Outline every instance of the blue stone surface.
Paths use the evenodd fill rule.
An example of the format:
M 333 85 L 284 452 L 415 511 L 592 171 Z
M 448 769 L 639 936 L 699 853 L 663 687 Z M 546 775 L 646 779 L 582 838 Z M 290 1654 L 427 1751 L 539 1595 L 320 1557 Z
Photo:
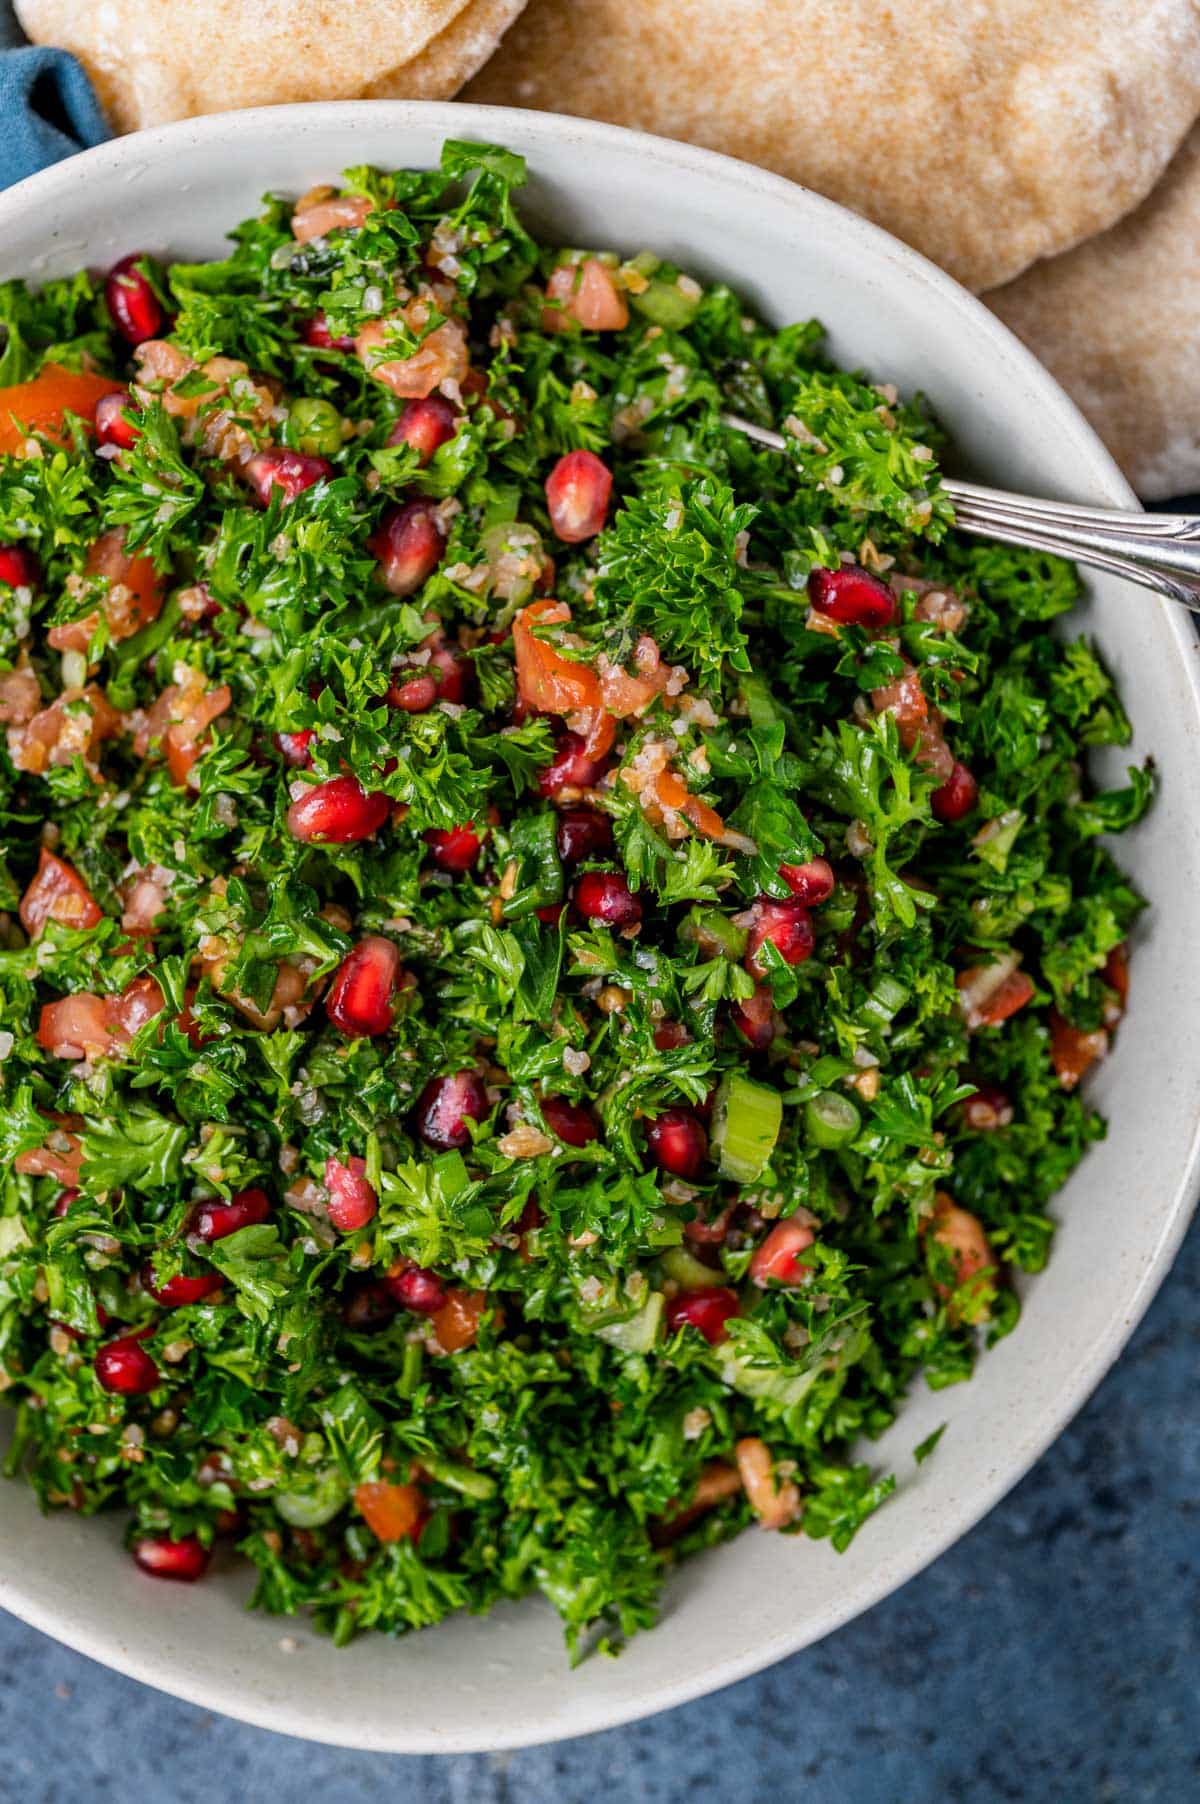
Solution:
M 227 1721 L 122 1679 L 0 1615 L 0 1797 L 24 1804 L 108 1804 L 213 1804 L 213 1800 L 281 1800 L 306 1795 L 359 1804 L 583 1804 L 604 1794 L 623 1804 L 759 1804 L 804 1799 L 819 1804 L 1184 1804 L 1200 1796 L 1200 1414 L 1195 1404 L 1200 1367 L 1200 1230 L 1195 1231 L 1118 1366 L 1063 1436 L 1015 1491 L 974 1531 L 905 1588 L 821 1644 L 719 1694 L 638 1725 L 557 1746 L 495 1756 L 409 1757 L 357 1754 L 305 1744 Z

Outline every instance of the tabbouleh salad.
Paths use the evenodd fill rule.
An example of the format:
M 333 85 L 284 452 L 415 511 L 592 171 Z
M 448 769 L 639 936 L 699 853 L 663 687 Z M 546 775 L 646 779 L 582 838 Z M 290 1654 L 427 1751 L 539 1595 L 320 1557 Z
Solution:
M 896 1482 L 861 1459 L 914 1382 L 956 1384 L 1019 1315 L 1010 1273 L 1040 1270 L 1053 1237 L 1047 1204 L 1103 1125 L 1075 1087 L 1120 1017 L 1137 895 L 1099 840 L 1143 813 L 1151 778 L 1097 794 L 1082 769 L 1088 747 L 1125 743 L 1130 724 L 1089 642 L 1048 631 L 1080 592 L 1066 563 L 955 537 L 926 409 L 828 361 L 816 322 L 770 329 L 730 289 L 655 258 L 538 245 L 513 209 L 522 160 L 490 146 L 448 143 L 436 173 L 362 169 L 238 226 L 225 261 L 168 265 L 133 254 L 106 275 L 0 285 L 0 779 L 1 1385 L 15 1413 L 8 1463 L 50 1508 L 125 1511 L 132 1557 L 149 1574 L 196 1581 L 219 1548 L 257 1567 L 256 1603 L 331 1632 L 400 1631 L 539 1590 L 560 1610 L 573 1656 L 651 1624 L 669 1567 L 752 1524 L 847 1543 Z M 762 450 L 721 422 L 725 410 L 786 431 L 789 455 Z

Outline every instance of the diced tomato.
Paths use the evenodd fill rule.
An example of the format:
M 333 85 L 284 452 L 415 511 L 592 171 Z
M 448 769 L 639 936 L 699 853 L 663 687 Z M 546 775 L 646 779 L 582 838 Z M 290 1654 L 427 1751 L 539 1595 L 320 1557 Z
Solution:
M 49 645 L 57 650 L 86 651 L 103 615 L 110 640 L 117 642 L 127 639 L 158 618 L 164 597 L 152 559 L 124 552 L 124 530 L 117 528 L 102 535 L 89 546 L 83 575 L 105 579 L 108 585 L 99 607 L 80 619 L 52 627 L 47 636 Z
M 465 329 L 458 319 L 450 318 L 423 337 L 417 348 L 409 355 L 394 350 L 398 339 L 385 320 L 368 320 L 355 339 L 355 352 L 369 374 L 401 398 L 425 398 L 447 381 L 461 384 L 469 371 L 469 351 Z M 409 302 L 401 313 L 411 331 L 421 332 L 429 317 L 430 303 L 420 300 Z M 416 316 L 419 308 L 422 316 L 419 322 Z
M 968 1028 L 973 1031 L 979 1027 L 998 1025 L 1017 1012 L 1029 1002 L 1034 993 L 1034 985 L 1028 976 L 1019 969 L 1020 954 L 1008 953 L 987 964 L 974 965 L 959 973 L 956 979 L 960 1003 Z
M 961 1286 L 988 1268 L 995 1268 L 996 1261 L 982 1224 L 974 1214 L 959 1207 L 946 1192 L 937 1192 L 929 1229 L 930 1238 L 949 1256 L 955 1287 Z M 935 1287 L 943 1300 L 949 1293 L 946 1285 L 938 1283 Z
M 1127 945 L 1123 942 L 1113 947 L 1109 954 L 1102 972 L 1103 981 L 1115 992 L 1122 1013 L 1127 1005 L 1129 989 L 1129 961 Z
M 323 237 L 335 230 L 359 229 L 374 208 L 374 203 L 368 196 L 356 195 L 317 194 L 311 198 L 307 196 L 293 213 L 291 224 L 293 238 L 301 244 L 317 237 Z
M 719 1344 L 728 1338 L 728 1321 L 741 1313 L 739 1299 L 733 1290 L 723 1285 L 680 1292 L 667 1303 L 665 1315 L 669 1331 L 673 1333 L 686 1325 L 697 1329 L 711 1345 Z
M 1109 1048 L 1109 1033 L 1102 1028 L 1094 1031 L 1086 1032 L 1070 1024 L 1055 1010 L 1050 1013 L 1050 1045 L 1052 1062 L 1060 1083 L 1065 1090 L 1073 1089 L 1093 1064 L 1105 1056 Z
M 629 322 L 628 306 L 609 268 L 598 259 L 589 257 L 576 264 L 570 263 L 559 265 L 551 274 L 546 285 L 546 296 L 551 305 L 542 309 L 542 330 L 550 332 L 568 330 L 570 321 L 589 331 L 622 330 Z
M 582 754 L 591 761 L 602 760 L 615 738 L 615 721 L 604 706 L 600 678 L 589 664 L 565 656 L 555 645 L 534 635 L 534 627 L 569 623 L 572 615 L 568 605 L 546 598 L 531 603 L 515 616 L 512 631 L 516 657 L 518 697 L 532 711 L 567 716 L 569 726 L 583 738 Z
M 444 1353 L 451 1354 L 473 1345 L 477 1337 L 480 1322 L 487 1305 L 487 1297 L 482 1293 L 456 1289 L 447 1290 L 445 1303 L 430 1317 L 436 1341 Z
M 102 396 L 125 389 L 120 382 L 88 372 L 72 372 L 48 362 L 38 374 L 27 382 L 0 389 L 0 455 L 11 455 L 20 452 L 25 440 L 34 433 L 40 433 L 58 442 L 65 442 L 65 417 L 68 412 L 76 414 L 90 425 L 94 422 L 95 409 Z
M 379 1541 L 389 1543 L 418 1538 L 424 1513 L 423 1496 L 415 1485 L 374 1481 L 358 1485 L 354 1492 L 355 1502 L 367 1525 Z
M 139 1029 L 163 1010 L 165 1003 L 161 988 L 153 977 L 147 975 L 133 980 L 120 994 L 104 996 L 81 990 L 42 1007 L 37 1032 L 38 1043 L 54 1057 L 92 1060 L 122 1056 Z
M 800 1259 L 799 1255 L 812 1245 L 815 1237 L 811 1228 L 792 1218 L 776 1223 L 754 1254 L 748 1271 L 753 1282 L 764 1287 L 772 1280 L 788 1285 L 801 1284 L 812 1275 L 812 1267 Z
M 31 940 L 37 938 L 49 920 L 71 929 L 88 929 L 98 924 L 104 914 L 73 867 L 43 847 L 40 852 L 38 868 L 20 903 L 19 918 Z

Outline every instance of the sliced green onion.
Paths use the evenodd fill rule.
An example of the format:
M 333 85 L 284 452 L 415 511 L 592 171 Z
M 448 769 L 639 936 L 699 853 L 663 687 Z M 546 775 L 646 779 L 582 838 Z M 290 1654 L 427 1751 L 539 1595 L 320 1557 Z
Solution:
M 779 1134 L 782 1118 L 782 1099 L 778 1091 L 738 1073 L 727 1073 L 721 1082 L 714 1101 L 711 1142 L 717 1157 L 721 1175 L 740 1183 L 750 1183 L 758 1178 L 769 1159 Z
M 672 1246 L 663 1253 L 660 1262 L 664 1274 L 685 1288 L 690 1289 L 721 1286 L 727 1282 L 724 1272 L 703 1264 L 682 1246 Z
M 642 292 L 629 295 L 634 308 L 657 325 L 673 330 L 683 330 L 692 322 L 702 297 L 698 291 L 694 296 L 680 288 L 677 283 L 653 278 Z
M 821 1149 L 832 1150 L 848 1146 L 861 1131 L 862 1122 L 859 1110 L 849 1098 L 835 1091 L 822 1091 L 806 1103 L 804 1116 L 806 1136 L 811 1143 Z
M 472 1467 L 422 1452 L 420 1456 L 420 1464 L 436 1482 L 467 1496 L 483 1502 L 493 1496 L 496 1490 L 496 1481 L 489 1475 L 478 1471 Z
M 307 1491 L 277 1492 L 274 1501 L 277 1513 L 292 1527 L 310 1529 L 325 1525 L 345 1506 L 349 1496 L 349 1485 L 338 1468 L 329 1467 L 316 1474 L 313 1488 Z
M 889 1023 L 909 999 L 910 992 L 907 987 L 892 977 L 883 975 L 874 983 L 863 1011 L 884 1023 Z
M 420 1382 L 424 1358 L 423 1348 L 419 1342 L 412 1341 L 405 1344 L 402 1359 L 401 1370 L 394 1387 L 398 1395 L 403 1398 L 411 1398 Z
M 652 1290 L 636 1314 L 622 1321 L 611 1322 L 596 1330 L 597 1337 L 625 1353 L 646 1353 L 652 1350 L 659 1337 L 665 1303 L 663 1293 Z

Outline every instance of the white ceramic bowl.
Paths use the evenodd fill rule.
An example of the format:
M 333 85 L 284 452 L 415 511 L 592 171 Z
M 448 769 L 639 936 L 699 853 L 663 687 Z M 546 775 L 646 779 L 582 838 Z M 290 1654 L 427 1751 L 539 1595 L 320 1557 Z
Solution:
M 1138 731 L 1130 756 L 1158 758 L 1163 789 L 1151 817 L 1120 848 L 1154 905 L 1134 960 L 1131 1011 L 1092 1092 L 1113 1125 L 1057 1201 L 1061 1227 L 1049 1269 L 1028 1287 L 1019 1330 L 983 1361 L 972 1384 L 933 1396 L 918 1390 L 874 1459 L 901 1474 L 900 1490 L 841 1557 L 824 1544 L 752 1533 L 684 1568 L 669 1586 L 662 1622 L 619 1657 L 567 1671 L 556 1616 L 538 1601 L 393 1641 L 370 1636 L 339 1652 L 300 1624 L 244 1612 L 248 1575 L 234 1571 L 187 1590 L 140 1576 L 120 1547 L 121 1519 L 42 1518 L 24 1487 L 0 1489 L 0 1605 L 90 1656 L 181 1697 L 276 1730 L 356 1747 L 416 1752 L 507 1748 L 605 1728 L 692 1698 L 748 1674 L 830 1632 L 908 1580 L 981 1517 L 1038 1457 L 1106 1372 L 1163 1277 L 1186 1225 L 1196 1185 L 1200 1083 L 1200 963 L 1191 940 L 1200 881 L 1200 696 L 1191 623 L 1144 593 L 1102 578 L 1077 623 L 1098 637 Z M 281 108 L 206 118 L 120 140 L 48 171 L 0 197 L 0 275 L 50 276 L 141 248 L 190 256 L 220 255 L 223 235 L 270 188 L 297 193 L 351 164 L 430 165 L 447 135 L 504 143 L 529 157 L 528 215 L 555 240 L 635 251 L 649 246 L 703 275 L 729 277 L 777 324 L 816 314 L 828 324 L 834 354 L 906 389 L 926 389 L 955 437 L 965 467 L 1002 486 L 1100 504 L 1132 505 L 1132 495 L 1098 440 L 1048 374 L 977 301 L 912 251 L 838 206 L 751 167 L 700 150 L 576 119 L 462 105 L 371 102 Z M 915 1469 L 910 1449 L 948 1419 L 937 1457 Z

